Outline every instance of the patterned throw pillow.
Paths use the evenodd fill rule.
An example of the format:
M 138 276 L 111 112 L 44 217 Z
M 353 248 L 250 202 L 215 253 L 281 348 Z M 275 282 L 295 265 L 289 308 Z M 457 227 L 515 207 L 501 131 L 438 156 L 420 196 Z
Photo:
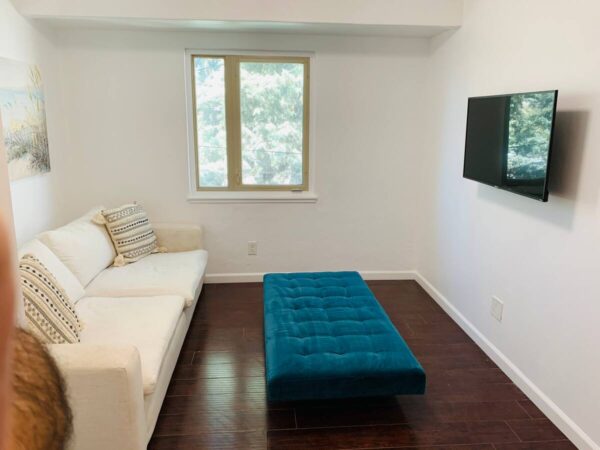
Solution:
M 73 305 L 54 277 L 36 257 L 28 254 L 23 256 L 20 262 L 20 270 L 21 286 L 23 294 L 25 315 L 31 332 L 39 338 L 44 343 L 58 344 L 79 342 L 79 333 L 82 327 Z
M 114 261 L 114 266 L 122 266 L 128 263 L 134 262 L 152 253 L 155 253 L 164 250 L 158 248 L 156 237 L 144 210 L 139 204 L 127 204 L 117 208 L 102 211 L 93 219 L 97 223 L 105 225 L 116 249 L 117 255 Z

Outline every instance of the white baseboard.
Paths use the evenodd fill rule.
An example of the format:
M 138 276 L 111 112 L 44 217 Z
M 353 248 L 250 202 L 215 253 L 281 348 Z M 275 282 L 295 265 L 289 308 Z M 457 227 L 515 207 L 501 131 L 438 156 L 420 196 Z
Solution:
M 600 446 L 596 443 L 569 417 L 506 356 L 491 342 L 443 295 L 423 276 L 415 270 L 416 280 L 420 285 L 444 310 L 476 343 L 503 371 L 574 444 L 580 449 L 599 450 Z
M 233 283 L 256 282 L 261 282 L 265 273 L 223 273 L 209 274 L 205 275 L 205 283 L 209 284 L 220 283 Z M 358 271 L 365 280 L 414 280 L 416 277 L 416 271 L 375 271 L 367 270 L 365 271 Z
M 416 271 L 359 271 L 364 280 L 415 280 L 416 275 Z
M 262 282 L 263 277 L 263 273 L 218 273 L 214 274 L 206 274 L 204 280 L 205 284 L 226 283 L 235 283 L 258 282 Z

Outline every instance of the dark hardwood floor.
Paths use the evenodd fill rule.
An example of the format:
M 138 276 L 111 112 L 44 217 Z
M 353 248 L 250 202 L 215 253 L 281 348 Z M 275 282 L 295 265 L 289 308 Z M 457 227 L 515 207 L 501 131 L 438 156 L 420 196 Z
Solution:
M 352 449 L 521 450 L 559 450 L 576 448 L 566 438 L 469 338 L 414 281 L 378 281 L 369 283 L 376 296 L 425 369 L 428 377 L 427 395 L 421 396 L 268 404 L 265 398 L 263 339 L 262 284 L 214 284 L 205 286 L 171 383 L 149 448 L 153 450 L 180 449 Z

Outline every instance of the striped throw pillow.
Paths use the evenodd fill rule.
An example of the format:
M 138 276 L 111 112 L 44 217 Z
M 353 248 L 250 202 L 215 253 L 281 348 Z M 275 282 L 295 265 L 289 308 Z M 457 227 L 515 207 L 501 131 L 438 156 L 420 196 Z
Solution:
M 97 223 L 105 225 L 116 249 L 117 255 L 114 261 L 114 266 L 122 266 L 128 263 L 134 262 L 148 255 L 159 251 L 156 237 L 144 209 L 139 204 L 127 204 L 117 208 L 101 211 L 94 220 Z
M 64 290 L 58 283 L 56 279 L 36 257 L 28 254 L 23 256 L 19 265 L 24 304 L 25 315 L 29 326 L 29 330 L 44 343 L 53 344 L 74 343 L 79 342 L 79 333 L 82 327 L 73 305 Z

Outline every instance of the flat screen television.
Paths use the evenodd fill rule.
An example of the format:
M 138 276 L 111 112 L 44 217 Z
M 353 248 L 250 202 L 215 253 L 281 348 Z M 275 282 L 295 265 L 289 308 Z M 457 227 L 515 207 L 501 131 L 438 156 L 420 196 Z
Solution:
M 468 98 L 468 108 L 463 177 L 469 179 L 545 202 L 548 198 L 548 170 L 551 151 L 558 90 Z

